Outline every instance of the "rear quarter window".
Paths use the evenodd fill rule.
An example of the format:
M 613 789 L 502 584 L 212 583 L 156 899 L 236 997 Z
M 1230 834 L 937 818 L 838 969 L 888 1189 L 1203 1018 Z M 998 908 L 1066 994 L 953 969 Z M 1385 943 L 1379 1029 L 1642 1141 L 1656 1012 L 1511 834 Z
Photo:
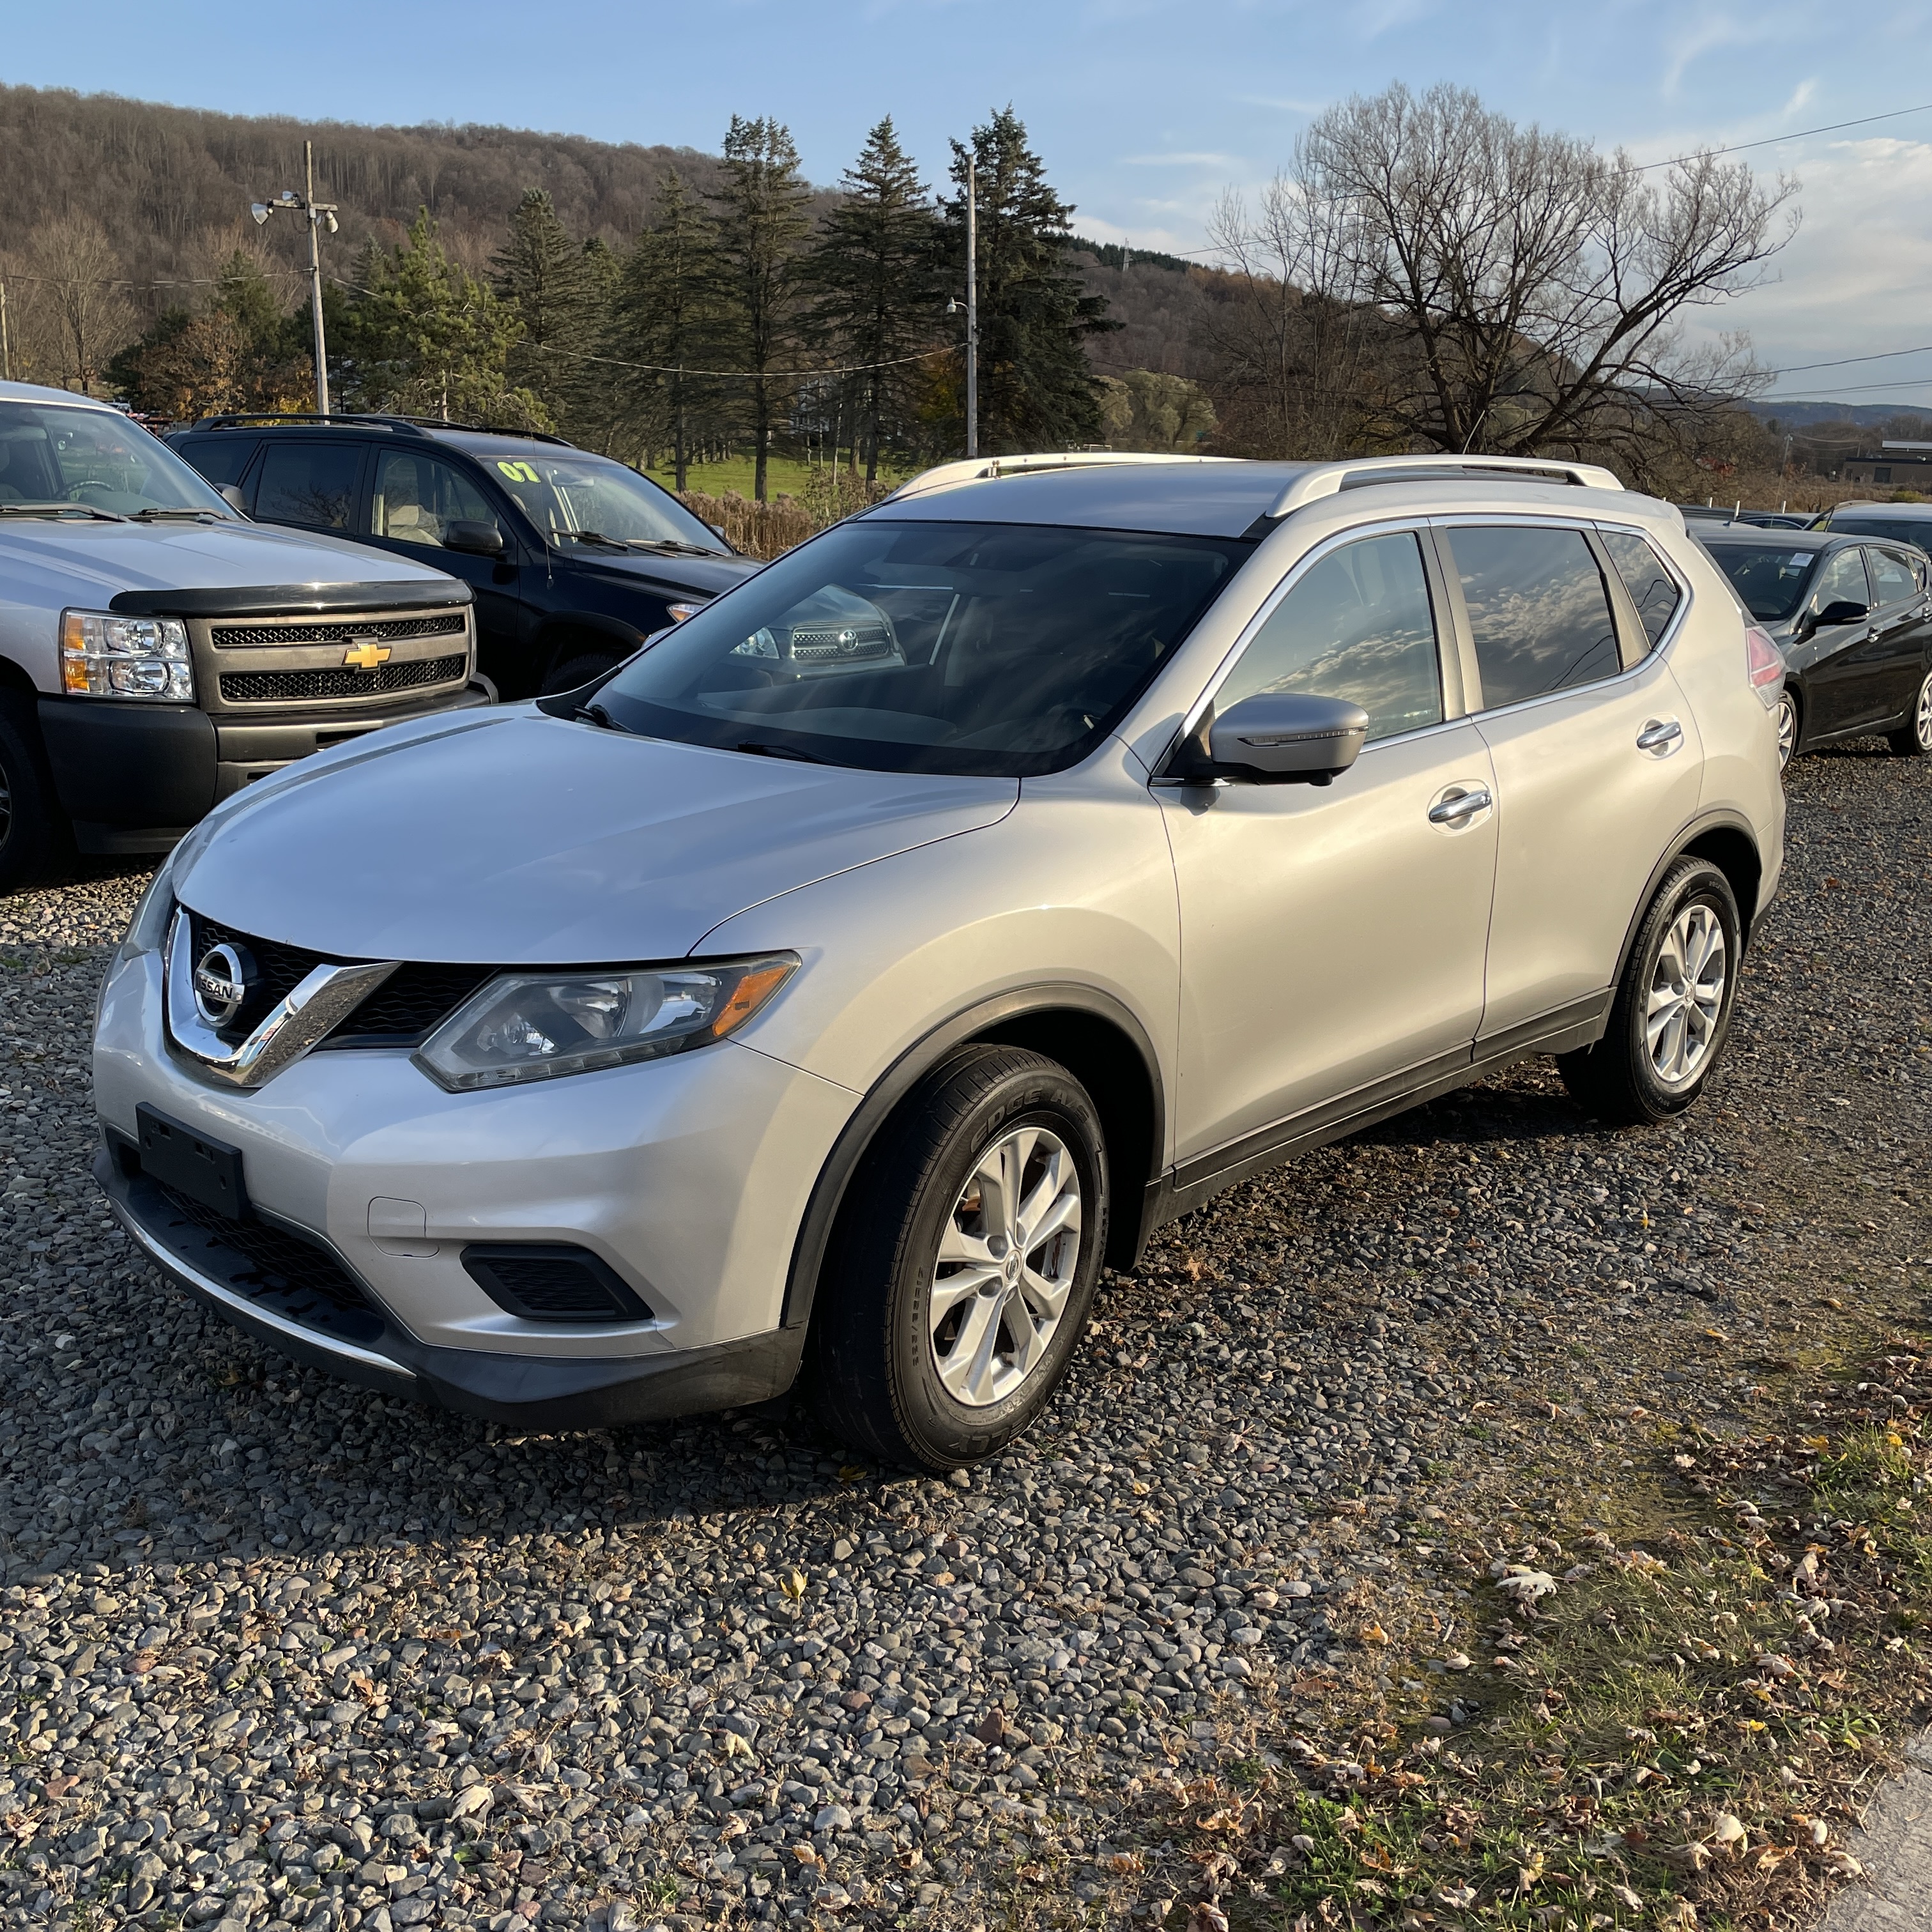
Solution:
M 1599 532 L 1636 610 L 1650 647 L 1654 650 L 1676 612 L 1682 596 L 1677 582 L 1647 538 L 1632 532 L 1600 529 Z

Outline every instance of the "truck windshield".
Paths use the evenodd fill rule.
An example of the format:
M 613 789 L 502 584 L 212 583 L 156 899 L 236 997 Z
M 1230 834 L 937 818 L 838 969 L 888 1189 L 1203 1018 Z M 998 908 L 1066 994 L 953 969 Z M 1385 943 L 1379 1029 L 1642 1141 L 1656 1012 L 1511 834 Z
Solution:
M 620 464 L 572 449 L 548 454 L 540 448 L 519 446 L 515 455 L 487 453 L 482 457 L 535 525 L 554 541 L 665 546 L 728 556 L 729 550 L 711 530 L 668 492 Z
M 872 770 L 1004 777 L 1037 775 L 1071 766 L 1096 747 L 1238 570 L 1253 547 L 1246 542 L 1081 528 L 883 520 L 874 515 L 848 521 L 780 559 L 665 634 L 595 695 L 598 719 L 651 737 Z
M 146 511 L 188 510 L 232 518 L 230 506 L 194 469 L 141 427 L 108 410 L 0 399 L 0 503 L 76 504 L 127 516 Z

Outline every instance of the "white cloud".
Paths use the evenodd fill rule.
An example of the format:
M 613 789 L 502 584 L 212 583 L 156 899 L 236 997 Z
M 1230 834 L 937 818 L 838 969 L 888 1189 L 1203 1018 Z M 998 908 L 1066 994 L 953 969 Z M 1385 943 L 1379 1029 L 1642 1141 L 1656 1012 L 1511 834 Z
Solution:
M 1210 166 L 1223 170 L 1234 169 L 1241 165 L 1238 158 L 1224 154 L 1207 152 L 1172 152 L 1120 157 L 1118 164 L 1154 166 Z

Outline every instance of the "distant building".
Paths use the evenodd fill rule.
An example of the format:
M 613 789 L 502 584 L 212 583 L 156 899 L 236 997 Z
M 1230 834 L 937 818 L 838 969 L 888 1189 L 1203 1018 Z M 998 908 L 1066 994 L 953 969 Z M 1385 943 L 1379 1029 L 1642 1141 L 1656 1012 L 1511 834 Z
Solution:
M 1886 440 L 1876 452 L 1862 452 L 1845 458 L 1840 473 L 1843 480 L 1916 490 L 1932 496 L 1932 442 Z

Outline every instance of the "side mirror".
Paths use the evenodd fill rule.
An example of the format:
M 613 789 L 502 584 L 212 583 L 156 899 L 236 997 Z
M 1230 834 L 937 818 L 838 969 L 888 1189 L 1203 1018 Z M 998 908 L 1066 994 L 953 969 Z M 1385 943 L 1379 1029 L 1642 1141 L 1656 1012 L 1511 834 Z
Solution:
M 722 540 L 728 541 L 725 530 L 722 525 L 713 523 L 707 523 L 705 526 Z
M 237 514 L 246 518 L 248 515 L 247 504 L 238 485 L 230 484 L 220 487 L 219 494 Z
M 1327 784 L 1353 764 L 1365 741 L 1370 720 L 1363 708 L 1349 701 L 1300 694 L 1261 694 L 1242 700 L 1208 722 L 1205 735 L 1210 770 L 1202 776 L 1223 777 L 1241 782 Z
M 504 553 L 506 543 L 496 524 L 479 520 L 458 519 L 452 520 L 444 532 L 443 547 L 452 550 L 486 556 L 501 556 Z
M 1820 628 L 1862 621 L 1868 614 L 1869 608 L 1867 604 L 1850 600 L 1840 599 L 1826 605 L 1817 614 L 1816 622 Z

